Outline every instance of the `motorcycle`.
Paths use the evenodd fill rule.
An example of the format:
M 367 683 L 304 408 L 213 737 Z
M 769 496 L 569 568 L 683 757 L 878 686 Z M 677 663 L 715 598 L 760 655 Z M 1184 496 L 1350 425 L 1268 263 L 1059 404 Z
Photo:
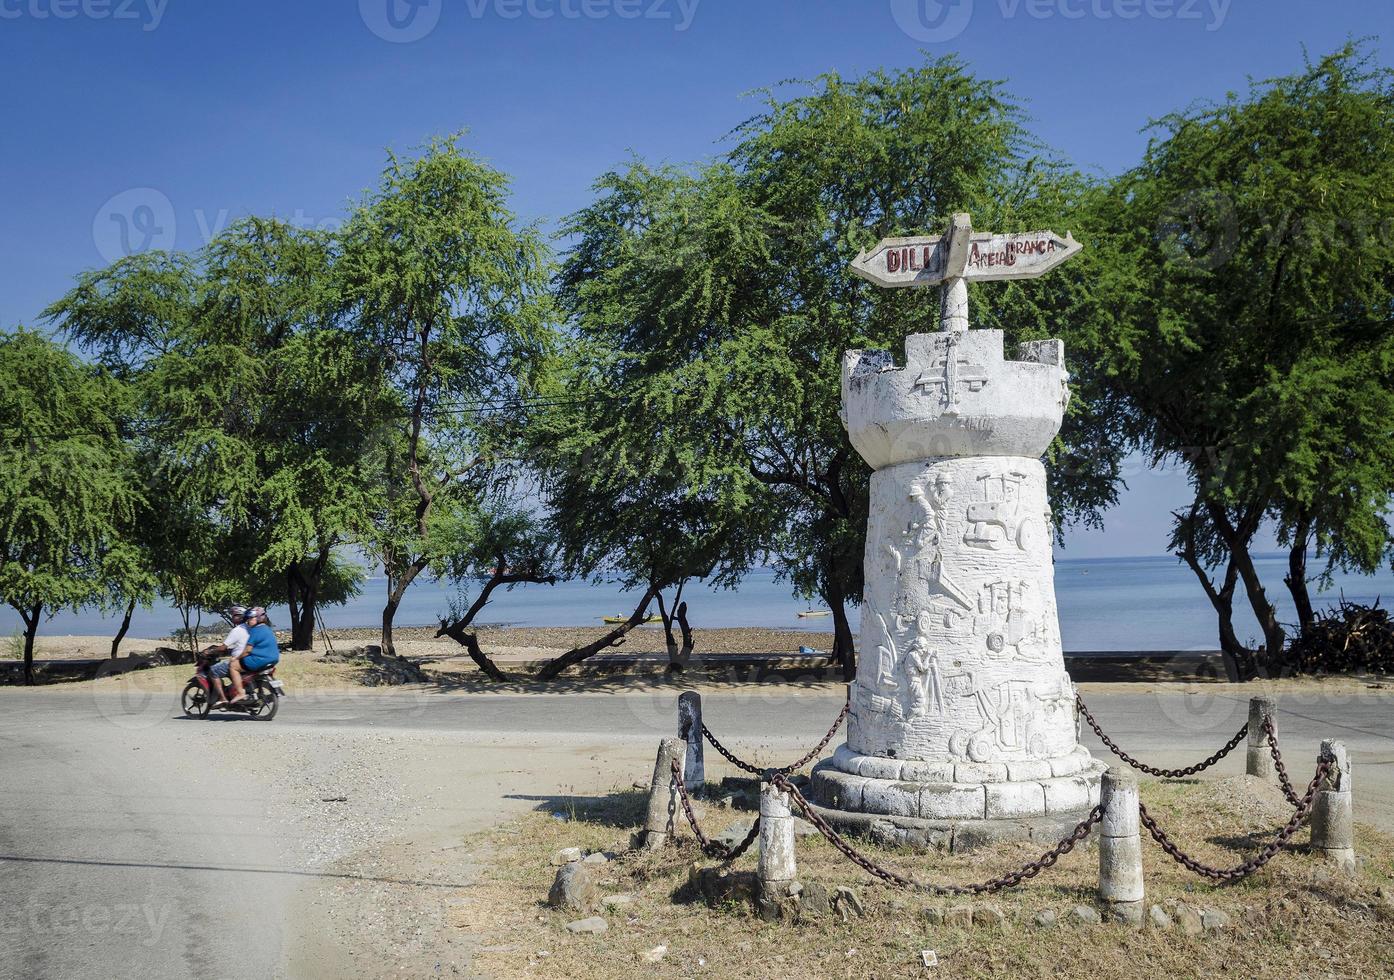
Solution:
M 279 707 L 279 701 L 286 693 L 283 683 L 275 678 L 276 664 L 262 670 L 245 673 L 243 677 L 244 689 L 253 699 L 234 705 L 224 705 L 219 709 L 234 713 L 241 713 L 260 720 L 268 721 L 275 717 Z M 199 652 L 196 656 L 196 672 L 182 692 L 181 704 L 186 716 L 192 718 L 206 718 L 211 713 L 215 698 L 213 693 L 217 684 L 224 685 L 224 698 L 230 691 L 231 679 L 214 677 L 210 671 L 219 657 Z

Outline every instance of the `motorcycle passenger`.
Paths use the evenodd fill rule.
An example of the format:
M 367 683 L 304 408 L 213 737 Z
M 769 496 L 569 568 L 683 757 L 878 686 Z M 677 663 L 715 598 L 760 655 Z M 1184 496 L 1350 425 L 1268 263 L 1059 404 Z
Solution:
M 253 696 L 243 690 L 242 672 L 255 673 L 279 663 L 280 652 L 278 643 L 264 608 L 256 607 L 247 613 L 248 635 L 248 644 L 240 658 L 228 660 L 235 697 L 233 703 L 255 700 Z
M 249 631 L 247 622 L 248 612 L 246 607 L 236 605 L 229 608 L 228 615 L 231 628 L 222 642 L 204 649 L 202 653 L 206 656 L 221 656 L 225 654 L 235 660 L 243 655 L 249 642 Z M 227 703 L 220 678 L 229 676 L 228 661 L 219 661 L 211 669 L 214 680 L 210 694 L 211 703 L 219 707 Z

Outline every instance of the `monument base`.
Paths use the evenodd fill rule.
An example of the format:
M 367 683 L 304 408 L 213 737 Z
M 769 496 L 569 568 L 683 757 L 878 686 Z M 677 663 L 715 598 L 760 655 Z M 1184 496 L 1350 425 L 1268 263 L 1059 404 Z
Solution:
M 929 847 L 959 853 L 1001 839 L 1027 839 L 1052 844 L 1062 838 L 1099 803 L 1101 775 L 1108 768 L 1082 747 L 1059 759 L 987 764 L 901 760 L 857 755 L 844 745 L 812 770 L 812 794 L 820 815 L 838 827 L 867 833 L 879 842 L 897 846 Z

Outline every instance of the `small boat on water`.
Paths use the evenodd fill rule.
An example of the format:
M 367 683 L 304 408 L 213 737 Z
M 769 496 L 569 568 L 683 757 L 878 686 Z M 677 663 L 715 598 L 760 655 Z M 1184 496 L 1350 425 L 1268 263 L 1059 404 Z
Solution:
M 614 615 L 612 616 L 606 616 L 602 617 L 604 623 L 614 625 L 622 624 L 628 621 L 630 617 L 621 615 Z M 649 623 L 658 622 L 660 619 L 659 615 L 651 614 L 642 622 Z
M 832 615 L 830 610 L 809 610 L 797 613 L 799 618 L 811 618 L 828 616 Z

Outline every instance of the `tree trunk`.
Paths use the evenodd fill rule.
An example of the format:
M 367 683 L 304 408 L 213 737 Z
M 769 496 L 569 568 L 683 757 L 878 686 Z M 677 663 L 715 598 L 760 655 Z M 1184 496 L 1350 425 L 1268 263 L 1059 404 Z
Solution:
M 1198 519 L 1198 505 L 1194 505 L 1187 517 L 1175 515 L 1180 523 L 1180 556 L 1196 576 L 1217 614 L 1220 647 L 1227 679 L 1232 682 L 1252 680 L 1257 673 L 1253 653 L 1239 641 L 1233 625 L 1233 596 L 1238 578 L 1238 570 L 1233 560 L 1227 562 L 1223 584 L 1217 589 L 1208 571 L 1199 560 L 1195 544 L 1195 523 Z
M 683 637 L 681 648 L 673 630 L 674 621 L 679 621 L 679 616 L 685 616 L 687 604 L 681 599 L 684 583 L 679 581 L 673 601 L 674 610 L 671 614 L 667 611 L 661 591 L 656 597 L 665 632 L 666 647 L 669 660 L 666 670 L 670 673 L 681 673 L 686 667 L 692 651 L 691 630 L 684 621 L 679 622 Z
M 626 634 L 645 620 L 649 606 L 653 602 L 658 590 L 652 587 L 647 590 L 639 604 L 626 622 L 616 627 L 594 642 L 567 652 L 554 659 L 543 666 L 536 676 L 538 680 L 552 680 L 569 667 L 581 662 L 599 652 L 610 647 L 621 645 Z
M 473 661 L 488 678 L 497 682 L 508 682 L 511 678 L 497 667 L 489 657 L 484 653 L 479 645 L 476 634 L 467 630 L 463 621 L 452 623 L 442 622 L 436 637 L 447 636 L 463 646 Z
M 380 642 L 383 653 L 387 655 L 395 655 L 393 640 L 393 621 L 400 602 L 400 593 L 395 590 L 390 593 L 382 615 L 382 630 Z
M 393 644 L 393 622 L 401 601 L 408 587 L 425 567 L 425 563 L 413 562 L 407 566 L 395 585 L 389 589 L 388 600 L 383 610 L 381 646 L 384 654 L 395 655 L 395 648 Z
M 1212 522 L 1218 530 L 1230 555 L 1231 566 L 1237 568 L 1252 610 L 1264 636 L 1264 655 L 1260 665 L 1262 674 L 1279 668 L 1286 635 L 1277 618 L 1276 608 L 1267 600 L 1264 588 L 1249 551 L 1256 521 L 1237 528 L 1219 504 L 1207 504 Z
M 689 663 L 695 648 L 695 638 L 687 617 L 688 609 L 688 603 L 684 601 L 679 604 L 676 614 L 682 637 L 682 646 L 680 654 L 680 660 L 685 665 Z
M 129 629 L 136 603 L 136 599 L 130 599 L 127 605 L 121 625 L 111 644 L 110 659 L 117 659 L 119 647 Z
M 1183 558 L 1199 580 L 1217 614 L 1219 641 L 1227 678 L 1231 683 L 1253 679 L 1256 672 L 1252 652 L 1239 641 L 1233 625 L 1233 594 L 1239 576 L 1232 562 L 1227 564 L 1225 583 L 1220 589 L 1216 589 L 1208 573 L 1200 563 L 1187 554 L 1183 554 Z
M 504 557 L 500 556 L 491 577 L 481 590 L 479 595 L 463 617 L 453 624 L 443 619 L 436 637 L 448 636 L 465 647 L 470 657 L 490 679 L 501 682 L 511 679 L 498 668 L 479 646 L 476 634 L 469 629 L 477 615 L 488 603 L 492 594 L 499 586 L 525 583 L 554 585 L 557 577 L 539 572 L 506 573 L 502 570 L 507 567 Z
M 1315 620 L 1314 612 L 1308 587 L 1307 566 L 1307 552 L 1311 531 L 1311 520 L 1303 513 L 1295 524 L 1288 560 L 1288 572 L 1284 580 L 1292 598 L 1297 612 L 1299 629 L 1303 634 L 1309 631 Z
M 291 649 L 304 651 L 312 650 L 317 616 L 318 594 L 322 586 L 323 572 L 330 554 L 329 548 L 322 548 L 309 568 L 308 575 L 300 562 L 291 565 L 286 571 L 289 610 L 291 619 Z
M 35 682 L 33 667 L 34 644 L 42 613 L 42 604 L 35 604 L 28 611 L 21 609 L 20 613 L 25 626 L 23 658 L 25 684 L 32 686 Z
M 856 677 L 856 660 L 854 640 L 846 612 L 844 595 L 832 575 L 828 575 L 828 585 L 822 597 L 832 613 L 834 625 L 834 641 L 831 660 L 841 666 L 843 680 L 850 683 Z

